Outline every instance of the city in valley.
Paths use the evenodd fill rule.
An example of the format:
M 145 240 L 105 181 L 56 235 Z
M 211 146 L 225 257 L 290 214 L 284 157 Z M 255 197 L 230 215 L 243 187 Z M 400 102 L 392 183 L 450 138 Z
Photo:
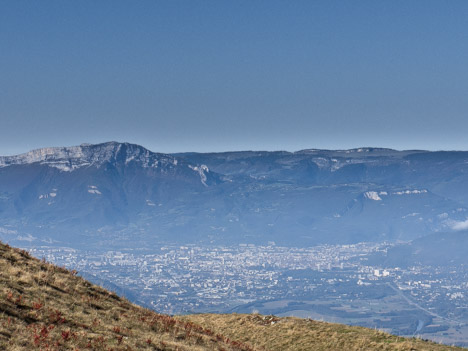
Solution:
M 416 336 L 446 343 L 468 345 L 467 304 L 468 274 L 462 267 L 446 265 L 431 267 L 420 264 L 402 267 L 382 263 L 381 257 L 396 244 L 363 243 L 348 245 L 323 245 L 306 248 L 283 247 L 271 242 L 265 246 L 246 244 L 231 246 L 164 245 L 158 248 L 111 251 L 86 251 L 63 247 L 37 247 L 29 250 L 35 256 L 65 267 L 78 270 L 81 275 L 127 296 L 130 300 L 147 306 L 157 311 L 172 314 L 210 312 L 228 312 L 274 314 L 281 316 L 293 316 L 358 325 L 385 330 L 399 335 Z

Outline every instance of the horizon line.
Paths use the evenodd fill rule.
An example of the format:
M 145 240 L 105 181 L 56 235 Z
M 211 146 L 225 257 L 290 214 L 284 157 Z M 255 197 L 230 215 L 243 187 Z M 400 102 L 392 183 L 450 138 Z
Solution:
M 30 153 L 38 150 L 49 149 L 47 148 L 53 149 L 70 148 L 84 146 L 95 146 L 114 143 L 119 144 L 125 144 L 134 145 L 145 148 L 151 152 L 167 154 L 171 155 L 192 153 L 199 154 L 237 153 L 248 152 L 285 152 L 289 153 L 310 152 L 366 152 L 377 150 L 384 150 L 398 152 L 467 152 L 468 150 L 452 149 L 432 149 L 434 150 L 426 149 L 400 149 L 388 147 L 376 146 L 363 146 L 348 148 L 339 148 L 335 149 L 327 148 L 318 148 L 314 147 L 295 150 L 290 150 L 278 148 L 279 149 L 240 149 L 208 151 L 178 151 L 174 152 L 154 151 L 145 146 L 144 145 L 132 142 L 122 142 L 113 140 L 104 142 L 92 143 L 85 142 L 78 145 L 54 146 L 46 146 L 37 148 L 33 148 L 23 152 L 4 155 L 0 153 L 0 157 L 12 157 Z

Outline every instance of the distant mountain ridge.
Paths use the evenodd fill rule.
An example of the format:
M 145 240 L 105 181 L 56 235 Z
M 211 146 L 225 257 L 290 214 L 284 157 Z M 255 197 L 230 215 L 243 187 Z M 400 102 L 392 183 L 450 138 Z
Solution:
M 325 173 L 318 181 L 337 180 L 329 175 L 335 173 L 346 173 L 344 169 L 357 171 L 360 176 L 368 176 L 369 180 L 374 177 L 383 175 L 376 172 L 381 168 L 392 165 L 398 168 L 394 171 L 408 172 L 409 170 L 418 171 L 410 167 L 420 166 L 426 162 L 436 161 L 440 162 L 447 161 L 451 163 L 463 162 L 468 159 L 468 151 L 451 151 L 397 150 L 381 148 L 358 148 L 347 150 L 333 150 L 307 149 L 294 152 L 280 151 L 246 151 L 211 153 L 179 153 L 173 155 L 198 163 L 203 162 L 215 171 L 225 174 L 253 173 L 258 174 L 276 169 L 284 171 L 289 170 L 299 171 L 307 167 L 312 171 Z M 229 167 L 231 165 L 240 165 L 244 166 L 239 168 Z M 317 181 L 318 178 L 311 178 L 307 181 Z
M 266 243 L 272 241 L 286 245 L 313 245 L 319 243 L 349 243 L 363 241 L 406 241 L 438 231 L 449 231 L 459 227 L 468 217 L 468 152 L 447 151 L 433 152 L 417 150 L 403 151 L 370 147 L 347 150 L 322 150 L 312 149 L 289 152 L 243 151 L 239 152 L 166 154 L 152 152 L 141 146 L 127 143 L 109 142 L 100 144 L 38 149 L 21 155 L 0 157 L 0 237 L 6 240 L 72 244 L 85 241 L 88 245 L 106 245 L 124 242 L 130 245 L 149 245 L 162 242 L 199 243 Z

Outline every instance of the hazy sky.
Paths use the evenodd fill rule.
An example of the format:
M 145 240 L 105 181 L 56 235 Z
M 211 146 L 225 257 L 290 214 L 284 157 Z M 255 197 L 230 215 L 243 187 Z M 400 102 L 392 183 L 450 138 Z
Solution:
M 364 146 L 435 149 L 468 149 L 468 1 L 376 1 L 312 1 L 170 0 L 164 1 L 0 0 L 0 155 L 13 154 L 44 146 L 76 145 L 85 142 L 130 141 L 161 152 L 257 149 L 350 148 Z

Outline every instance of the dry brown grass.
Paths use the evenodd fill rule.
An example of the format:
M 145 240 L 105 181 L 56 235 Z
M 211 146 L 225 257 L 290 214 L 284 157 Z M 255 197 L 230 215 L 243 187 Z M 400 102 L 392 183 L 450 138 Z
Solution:
M 296 318 L 279 318 L 272 316 L 237 314 L 216 315 L 212 314 L 201 314 L 181 317 L 181 319 L 200 324 L 226 336 L 249 344 L 259 350 L 291 351 L 330 350 L 345 350 L 349 351 L 360 350 L 380 350 L 385 351 L 395 350 L 399 351 L 422 350 L 434 351 L 453 350 L 462 350 L 461 348 L 451 347 L 415 339 L 409 339 L 395 336 L 376 330 L 369 329 Z
M 217 334 L 192 322 L 177 320 L 169 316 L 158 314 L 132 304 L 118 296 L 88 282 L 67 270 L 30 257 L 27 252 L 11 248 L 0 243 L 0 350 L 124 350 L 253 350 L 252 348 Z

